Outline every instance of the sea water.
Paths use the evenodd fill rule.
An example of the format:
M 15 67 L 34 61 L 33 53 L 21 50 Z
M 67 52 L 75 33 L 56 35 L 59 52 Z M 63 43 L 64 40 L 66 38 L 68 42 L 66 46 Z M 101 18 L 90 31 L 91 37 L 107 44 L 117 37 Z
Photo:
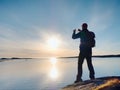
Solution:
M 1 62 L 0 63 L 0 90 L 59 90 L 67 85 L 71 84 L 75 81 L 77 72 L 77 58 L 57 58 L 51 57 L 53 58 L 46 58 L 28 59 L 23 59 L 9 60 Z M 96 77 L 113 76 L 120 76 L 120 69 L 119 71 L 120 65 L 120 58 L 93 58 L 93 64 L 95 71 L 96 74 L 95 75 Z M 84 81 L 85 80 L 89 79 L 89 72 L 87 66 L 86 61 L 85 59 L 83 66 L 83 73 L 82 77 Z

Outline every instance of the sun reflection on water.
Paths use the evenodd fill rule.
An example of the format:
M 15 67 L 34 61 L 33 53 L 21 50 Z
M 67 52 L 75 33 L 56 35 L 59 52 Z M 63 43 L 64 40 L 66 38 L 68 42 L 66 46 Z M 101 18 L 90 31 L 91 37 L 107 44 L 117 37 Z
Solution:
M 55 65 L 57 63 L 57 59 L 55 57 L 51 57 L 53 58 L 50 58 L 51 64 Z
M 54 65 L 51 69 L 50 74 L 50 76 L 52 79 L 56 79 L 58 76 L 58 71 L 56 67 Z
M 51 58 L 50 59 L 51 65 L 52 65 L 50 70 L 50 74 L 49 74 L 51 79 L 55 80 L 56 79 L 58 78 L 59 74 L 58 75 L 57 63 L 57 59 L 53 57 Z

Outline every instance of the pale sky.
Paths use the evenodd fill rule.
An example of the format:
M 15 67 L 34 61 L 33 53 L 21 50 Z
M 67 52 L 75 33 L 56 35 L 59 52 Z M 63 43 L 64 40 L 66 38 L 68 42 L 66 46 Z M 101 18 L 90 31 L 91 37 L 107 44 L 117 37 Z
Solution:
M 119 26 L 120 18 L 120 0 L 0 0 L 0 57 L 36 57 L 67 56 L 74 56 L 78 55 L 79 51 L 79 39 L 74 41 L 71 37 L 74 28 L 75 29 L 81 28 L 81 24 L 85 22 L 89 25 L 88 29 L 96 34 L 96 46 L 93 50 L 93 55 L 112 54 L 119 54 L 120 52 L 120 24 Z M 59 45 L 55 48 L 52 48 L 48 42 L 49 42 L 51 38 L 57 39 L 57 44 Z

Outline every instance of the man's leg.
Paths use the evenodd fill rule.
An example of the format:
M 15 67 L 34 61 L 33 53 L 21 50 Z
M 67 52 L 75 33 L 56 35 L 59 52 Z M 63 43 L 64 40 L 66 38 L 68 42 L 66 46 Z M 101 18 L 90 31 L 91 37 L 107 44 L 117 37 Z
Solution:
M 95 79 L 94 73 L 95 75 L 94 69 L 92 63 L 91 56 L 87 56 L 86 58 L 87 60 L 88 70 L 89 68 L 90 74 L 89 75 L 90 79 Z
M 76 81 L 74 82 L 78 82 L 83 80 L 81 78 L 82 76 L 82 65 L 84 60 L 84 56 L 81 54 L 79 54 L 78 61 L 78 72 L 76 77 Z

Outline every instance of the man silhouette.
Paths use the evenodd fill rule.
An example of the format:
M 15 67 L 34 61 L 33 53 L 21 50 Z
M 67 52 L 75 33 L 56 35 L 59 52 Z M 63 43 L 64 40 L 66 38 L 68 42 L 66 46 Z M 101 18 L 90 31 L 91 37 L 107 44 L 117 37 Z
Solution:
M 75 39 L 80 38 L 80 43 L 81 41 L 80 46 L 80 51 L 78 59 L 78 73 L 77 74 L 75 83 L 82 81 L 82 77 L 81 79 L 82 75 L 82 65 L 85 58 L 86 58 L 89 71 L 89 75 L 90 79 L 95 79 L 94 73 L 95 75 L 94 69 L 92 63 L 92 57 L 91 59 L 92 55 L 92 47 L 94 47 L 94 45 L 91 45 L 91 42 L 93 44 L 94 43 L 95 45 L 95 40 L 93 43 L 90 41 L 90 38 L 95 38 L 95 34 L 92 32 L 91 32 L 87 29 L 88 27 L 89 26 L 85 23 L 83 23 L 82 26 L 82 30 L 78 29 L 79 32 L 76 34 L 76 29 L 73 30 L 72 38 Z

